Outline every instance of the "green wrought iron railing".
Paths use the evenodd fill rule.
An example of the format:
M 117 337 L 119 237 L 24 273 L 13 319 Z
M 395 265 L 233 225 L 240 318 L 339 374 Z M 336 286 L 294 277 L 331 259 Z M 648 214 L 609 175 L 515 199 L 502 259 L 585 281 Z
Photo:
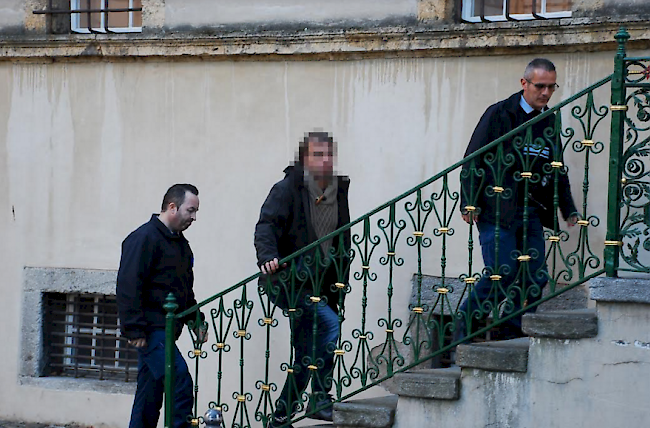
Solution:
M 296 362 L 288 328 L 305 314 L 296 301 L 303 298 L 307 306 L 337 303 L 339 338 L 328 351 L 334 355 L 334 369 L 324 377 L 331 384 L 334 401 L 343 401 L 372 387 L 401 372 L 417 367 L 457 346 L 451 337 L 462 319 L 467 325 L 470 339 L 479 336 L 510 319 L 599 275 L 616 276 L 619 271 L 650 272 L 650 189 L 645 159 L 650 153 L 650 58 L 625 58 L 625 44 L 629 36 L 622 28 L 616 36 L 618 43 L 614 73 L 569 98 L 436 175 L 283 260 L 288 266 L 272 279 L 255 274 L 179 314 L 171 294 L 167 306 L 167 350 L 172 349 L 174 325 L 181 318 L 196 312 L 196 321 L 189 328 L 194 348 L 188 352 L 195 379 L 195 412 L 187 418 L 195 426 L 202 422 L 199 402 L 220 410 L 229 426 L 237 428 L 266 426 L 271 415 L 278 404 L 279 387 L 298 370 L 308 370 L 312 385 L 307 392 L 293 391 L 289 400 L 306 413 L 292 419 L 293 423 L 319 410 L 309 398 L 323 378 L 315 376 L 324 364 L 313 342 L 310 357 Z M 478 235 L 475 225 L 460 222 L 460 212 L 477 215 L 481 209 L 473 205 L 479 190 L 502 202 L 513 194 L 501 185 L 507 173 L 524 189 L 523 207 L 530 207 L 527 188 L 545 178 L 553 181 L 555 214 L 552 227 L 544 231 L 546 254 L 529 251 L 525 232 L 522 252 L 503 255 L 517 261 L 516 280 L 501 284 L 502 265 L 483 267 L 475 261 Z M 494 288 L 502 288 L 506 297 L 503 301 L 476 302 L 471 312 L 459 312 L 459 304 L 483 275 L 490 276 Z M 577 225 L 571 231 L 558 217 L 559 185 L 570 173 L 567 162 L 572 166 L 573 196 L 578 204 Z M 164 426 L 171 428 L 173 403 L 172 352 L 168 352 Z M 199 309 L 207 315 L 203 327 L 210 329 L 210 341 L 202 344 L 193 331 L 200 322 Z M 542 273 L 548 281 L 544 296 L 526 307 L 527 299 L 543 294 L 535 279 Z M 554 158 L 541 169 L 535 169 L 541 151 L 548 146 Z M 209 391 L 199 387 L 200 369 L 214 373 Z M 543 257 L 549 271 L 530 272 L 530 260 Z M 542 137 L 533 134 L 533 125 L 551 120 Z M 332 284 L 324 282 L 325 270 L 333 269 L 338 279 Z M 436 273 L 433 287 L 425 285 L 425 273 Z M 487 324 L 476 325 L 474 315 L 489 315 Z M 288 302 L 284 310 L 273 302 L 282 294 Z M 599 203 L 604 187 L 608 186 L 608 206 Z M 611 95 L 611 105 L 598 105 L 595 100 Z M 410 288 L 402 292 L 412 276 L 414 295 L 409 305 Z M 609 163 L 609 176 L 592 167 Z M 320 243 L 332 239 L 332 247 L 323 254 Z M 606 232 L 597 214 L 607 215 Z M 481 184 L 488 172 L 496 181 Z M 610 154 L 606 160 L 605 143 L 609 136 Z M 522 309 L 512 311 L 516 298 Z M 350 249 L 345 238 L 346 232 L 351 234 Z M 435 297 L 426 301 L 425 291 Z M 524 210 L 524 225 L 529 221 Z M 579 178 L 583 187 L 574 185 Z M 603 258 L 597 255 L 604 248 Z

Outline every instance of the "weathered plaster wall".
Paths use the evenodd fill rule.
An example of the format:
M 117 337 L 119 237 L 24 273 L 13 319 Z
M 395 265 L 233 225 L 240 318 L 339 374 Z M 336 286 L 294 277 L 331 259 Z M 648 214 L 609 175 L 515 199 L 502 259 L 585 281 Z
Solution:
M 188 2 L 181 0 L 165 0 L 165 26 L 170 29 L 192 27 L 197 27 L 259 23 L 270 25 L 277 23 L 317 23 L 331 25 L 344 21 L 351 22 L 378 21 L 394 19 L 403 21 L 407 18 L 414 19 L 417 15 L 418 0 L 333 0 L 325 2 L 306 2 L 299 0 L 254 0 L 243 2 L 235 0 L 226 0 L 218 2 L 203 0 Z
M 486 106 L 518 90 L 521 73 L 530 55 L 500 57 L 381 59 L 353 61 L 269 62 L 172 62 L 0 63 L 0 189 L 5 196 L 0 200 L 0 268 L 3 273 L 3 298 L 0 302 L 0 342 L 7 344 L 4 370 L 0 371 L 0 415 L 10 417 L 124 427 L 128 419 L 130 396 L 116 393 L 61 392 L 57 383 L 37 385 L 20 377 L 25 266 L 117 269 L 122 238 L 158 210 L 163 192 L 173 182 L 192 182 L 200 188 L 201 207 L 196 224 L 186 232 L 195 252 L 196 294 L 201 300 L 256 272 L 252 237 L 260 206 L 271 185 L 280 178 L 303 133 L 317 126 L 332 131 L 339 143 L 339 170 L 351 176 L 351 214 L 355 218 L 460 159 L 474 126 Z M 553 101 L 561 100 L 612 72 L 612 53 L 549 54 L 558 66 L 560 87 Z M 416 271 L 414 248 L 404 245 L 400 250 L 407 262 L 395 277 L 394 315 L 406 320 L 412 273 Z M 448 244 L 446 275 L 459 276 L 467 268 L 466 231 L 457 215 L 453 215 L 456 244 Z M 373 329 L 386 308 L 386 270 L 373 261 L 378 276 L 367 313 Z M 581 202 L 582 155 L 566 155 L 577 201 Z M 605 160 L 603 155 L 591 158 L 592 189 L 605 188 Z M 424 273 L 440 275 L 440 244 L 436 242 L 423 258 Z M 282 318 L 272 341 L 278 359 L 286 358 L 288 325 Z M 200 408 L 204 409 L 214 387 L 214 372 L 202 376 Z M 591 232 L 594 253 L 602 253 L 603 222 Z M 226 379 L 233 391 L 238 357 L 233 352 Z M 605 194 L 596 194 L 592 200 L 594 212 L 603 219 Z M 361 323 L 358 310 L 346 313 L 349 331 Z M 262 341 L 255 336 L 246 355 L 262 355 Z M 609 94 L 605 88 L 596 94 L 599 105 L 609 105 Z M 361 286 L 355 282 L 349 302 L 359 302 Z M 606 120 L 595 138 L 605 142 L 609 127 Z M 261 367 L 255 364 L 246 367 L 251 379 L 257 379 Z M 575 244 L 579 231 L 573 229 L 569 245 Z M 457 174 L 449 183 L 457 190 Z M 33 398 L 42 404 L 34 411 Z M 214 354 L 208 359 L 214 371 Z M 186 336 L 180 341 L 187 350 Z

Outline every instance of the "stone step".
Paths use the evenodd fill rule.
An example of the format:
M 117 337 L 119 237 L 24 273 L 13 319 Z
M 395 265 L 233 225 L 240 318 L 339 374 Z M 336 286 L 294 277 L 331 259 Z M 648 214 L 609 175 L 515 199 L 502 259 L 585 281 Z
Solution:
M 458 345 L 456 353 L 456 364 L 460 367 L 476 368 L 486 370 L 510 372 L 526 372 L 528 363 L 528 355 L 530 339 L 527 337 L 510 340 Z
M 333 412 L 333 423 L 338 428 L 350 427 L 369 428 L 391 428 L 394 421 L 398 398 L 395 394 L 388 396 L 348 401 L 339 403 L 334 403 Z
M 596 309 L 581 309 L 579 310 L 551 311 L 526 314 L 522 319 L 522 331 L 529 336 L 538 337 L 564 339 L 575 339 L 596 337 L 598 333 L 598 319 Z
M 457 400 L 460 395 L 460 382 L 461 370 L 458 366 L 454 368 L 419 370 L 395 374 L 393 383 L 389 389 L 389 391 L 396 395 L 409 397 L 435 399 L 452 400 Z

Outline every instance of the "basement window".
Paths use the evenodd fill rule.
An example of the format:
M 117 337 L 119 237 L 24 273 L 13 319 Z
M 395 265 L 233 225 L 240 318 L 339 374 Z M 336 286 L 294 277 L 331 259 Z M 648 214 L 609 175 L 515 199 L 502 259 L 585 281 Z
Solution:
M 126 338 L 120 337 L 119 322 L 115 296 L 96 294 L 43 292 L 43 335 L 44 375 L 107 380 L 133 381 L 137 379 L 137 350 L 128 346 Z
M 462 22 L 488 22 L 511 21 L 562 18 L 571 17 L 572 0 L 456 0 L 460 2 L 461 18 Z

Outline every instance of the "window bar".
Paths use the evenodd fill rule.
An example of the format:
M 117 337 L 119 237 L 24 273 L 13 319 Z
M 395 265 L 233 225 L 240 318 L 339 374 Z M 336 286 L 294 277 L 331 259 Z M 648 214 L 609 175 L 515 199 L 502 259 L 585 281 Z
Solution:
M 86 0 L 87 18 L 87 28 L 90 33 L 91 33 L 95 32 L 92 30 L 91 13 L 91 0 Z
M 109 28 L 109 17 L 110 13 L 107 11 L 110 11 L 109 0 L 101 0 L 102 4 L 102 9 L 105 11 L 101 13 L 101 20 L 103 28 L 106 33 L 113 33 Z
M 534 18 L 542 20 L 548 19 L 543 16 L 538 14 L 537 14 L 536 10 L 537 0 L 532 0 L 532 14 Z M 541 0 L 542 2 L 542 12 L 545 12 L 545 0 Z
M 79 294 L 74 294 L 72 298 L 73 302 L 73 321 L 74 319 L 73 330 L 74 332 L 79 333 L 79 327 L 78 327 L 80 306 L 79 302 L 80 296 Z M 73 356 L 74 368 L 74 377 L 78 379 L 79 369 L 79 364 L 78 351 L 75 344 L 73 339 L 71 352 Z
M 46 22 L 47 32 L 49 34 L 53 33 L 52 32 L 52 26 L 53 26 L 52 22 L 52 18 L 51 16 L 47 16 Z M 48 0 L 47 7 L 48 10 L 52 10 L 53 6 L 53 0 Z
M 88 7 L 84 9 L 54 9 L 36 10 L 31 13 L 36 14 L 44 14 L 48 15 L 63 14 L 71 15 L 72 14 L 99 13 L 104 12 L 107 10 L 100 8 L 95 9 Z M 111 9 L 110 12 L 140 12 L 144 9 L 142 7 L 134 8 L 128 8 L 119 8 Z
M 504 14 L 507 21 L 515 21 L 515 19 L 510 16 L 510 10 L 511 0 L 505 0 L 504 10 Z
M 98 339 L 94 339 L 99 343 L 99 352 L 101 357 L 104 357 L 105 347 L 107 338 L 106 331 L 104 315 L 104 297 L 96 297 L 97 304 L 94 309 L 96 314 L 95 321 L 96 325 L 101 323 L 101 327 L 99 327 L 101 333 Z M 105 362 L 104 358 L 99 359 L 100 371 L 100 380 L 104 380 L 104 370 Z M 97 350 L 95 350 L 95 357 L 97 353 Z M 94 333 L 97 329 L 93 329 Z
M 128 14 L 128 26 L 129 28 L 133 28 L 134 26 L 134 19 L 133 15 L 134 15 L 132 11 L 129 11 Z M 129 0 L 129 4 L 128 5 L 129 9 L 132 9 L 133 7 L 133 0 Z
M 491 22 L 491 21 L 485 18 L 485 0 L 474 0 L 476 1 L 480 1 L 479 5 L 480 15 L 481 22 Z

